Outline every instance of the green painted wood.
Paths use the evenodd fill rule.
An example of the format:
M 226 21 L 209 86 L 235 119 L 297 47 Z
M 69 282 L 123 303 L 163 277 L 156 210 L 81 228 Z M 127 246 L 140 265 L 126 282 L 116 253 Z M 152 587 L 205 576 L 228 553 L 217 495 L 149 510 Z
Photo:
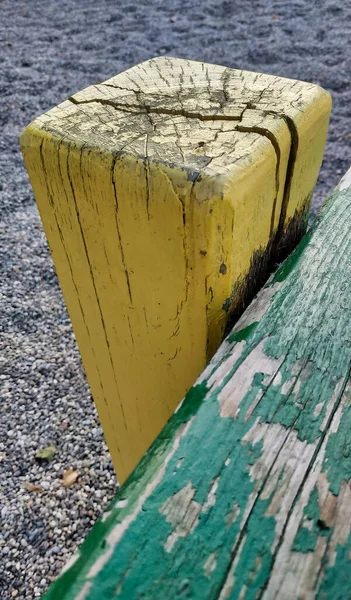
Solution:
M 139 465 L 118 493 L 109 510 L 95 526 L 72 563 L 49 590 L 45 600 L 170 599 L 186 598 L 197 599 L 345 599 L 350 597 L 351 581 L 351 384 L 350 379 L 351 335 L 351 191 L 346 179 L 333 194 L 313 228 L 252 303 Z

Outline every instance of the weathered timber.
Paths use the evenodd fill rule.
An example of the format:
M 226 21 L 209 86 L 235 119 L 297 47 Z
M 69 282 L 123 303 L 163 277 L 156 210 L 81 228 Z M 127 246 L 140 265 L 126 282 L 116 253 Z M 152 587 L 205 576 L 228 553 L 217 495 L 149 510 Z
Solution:
M 316 85 L 177 59 L 159 58 L 139 65 L 99 85 L 91 86 L 34 121 L 21 136 L 21 146 L 85 368 L 119 480 L 123 481 L 155 438 L 179 402 L 219 346 L 225 329 L 266 279 L 270 262 L 292 247 L 305 228 L 310 199 L 322 158 L 330 109 L 330 96 Z
M 316 224 L 251 304 L 141 462 L 120 490 L 109 510 L 95 526 L 68 569 L 49 590 L 47 600 L 172 599 L 188 598 L 202 600 L 209 599 L 346 600 L 350 598 L 351 580 L 351 379 L 351 170 L 324 208 Z

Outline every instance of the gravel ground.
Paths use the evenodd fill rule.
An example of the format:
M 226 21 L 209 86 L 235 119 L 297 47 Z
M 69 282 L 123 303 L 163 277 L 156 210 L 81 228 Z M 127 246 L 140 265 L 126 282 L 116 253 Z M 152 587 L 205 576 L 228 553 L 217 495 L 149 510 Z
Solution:
M 0 193 L 1 205 L 0 228 L 1 276 L 0 347 L 1 389 L 0 412 L 0 599 L 39 597 L 83 538 L 98 515 L 115 493 L 117 484 L 83 371 L 18 146 L 18 136 L 28 122 L 81 88 L 101 81 L 136 63 L 157 55 L 179 56 L 315 82 L 330 90 L 334 99 L 333 115 L 325 158 L 313 203 L 315 211 L 349 165 L 351 138 L 350 54 L 348 50 L 351 0 L 342 2 L 302 0 L 261 1 L 225 0 L 138 2 L 103 0 L 60 0 L 0 0 L 0 91 L 2 100 L 0 112 Z M 54 443 L 59 451 L 49 463 L 39 463 L 35 458 L 36 450 Z M 62 488 L 62 472 L 69 468 L 77 470 L 80 478 L 69 488 Z M 27 491 L 27 483 L 40 486 L 43 492 Z

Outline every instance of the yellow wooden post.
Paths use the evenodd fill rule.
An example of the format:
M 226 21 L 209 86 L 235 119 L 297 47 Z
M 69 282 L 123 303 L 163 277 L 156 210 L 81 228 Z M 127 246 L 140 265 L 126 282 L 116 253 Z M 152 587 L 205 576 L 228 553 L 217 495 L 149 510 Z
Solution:
M 305 227 L 310 200 L 322 158 L 330 110 L 330 97 L 323 89 L 306 83 L 178 59 L 158 58 L 143 63 L 101 84 L 87 88 L 34 121 L 22 134 L 21 146 L 85 368 L 119 480 L 124 481 L 221 342 L 227 323 L 255 291 L 267 272 L 267 263 L 285 248 L 288 252 Z

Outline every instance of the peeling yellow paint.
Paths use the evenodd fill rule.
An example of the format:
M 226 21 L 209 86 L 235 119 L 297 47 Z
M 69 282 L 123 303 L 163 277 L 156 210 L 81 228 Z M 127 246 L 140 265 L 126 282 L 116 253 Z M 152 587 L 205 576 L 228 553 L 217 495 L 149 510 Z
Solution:
M 256 258 L 267 253 L 266 262 L 274 245 L 288 230 L 292 219 L 306 211 L 322 158 L 330 108 L 330 96 L 317 86 L 290 80 L 175 59 L 160 58 L 142 64 L 99 85 L 89 87 L 35 120 L 21 136 L 21 146 L 91 389 L 119 479 L 122 483 L 147 449 L 220 344 L 230 312 L 241 309 L 247 285 L 252 296 L 258 284 Z

